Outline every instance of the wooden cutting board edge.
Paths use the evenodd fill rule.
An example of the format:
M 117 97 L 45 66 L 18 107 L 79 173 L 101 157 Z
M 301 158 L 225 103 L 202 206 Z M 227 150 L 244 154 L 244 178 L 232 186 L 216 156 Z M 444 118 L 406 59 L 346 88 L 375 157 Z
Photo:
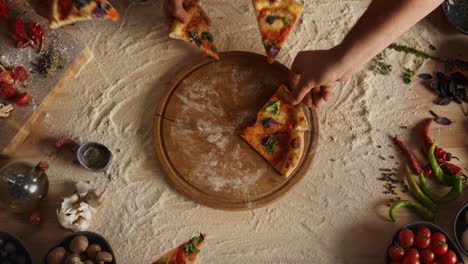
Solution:
M 295 177 L 290 176 L 290 180 L 278 189 L 272 194 L 247 203 L 226 203 L 218 200 L 213 197 L 208 195 L 200 190 L 196 190 L 185 181 L 177 176 L 178 172 L 173 168 L 163 145 L 162 138 L 162 125 L 165 120 L 164 116 L 164 112 L 167 100 L 172 94 L 180 82 L 188 75 L 199 68 L 214 62 L 213 59 L 208 58 L 200 62 L 187 68 L 180 73 L 169 85 L 156 109 L 155 117 L 153 127 L 153 134 L 154 146 L 159 160 L 169 180 L 176 189 L 187 197 L 194 200 L 199 203 L 215 209 L 231 211 L 241 211 L 250 210 L 266 206 L 274 202 L 283 197 L 293 189 L 305 176 L 312 165 L 319 143 L 319 124 L 318 113 L 315 108 L 310 109 L 311 119 L 312 124 L 311 139 L 308 149 L 303 152 L 308 156 L 301 162 L 299 170 L 295 172 Z M 233 54 L 246 55 L 248 52 L 233 51 L 229 52 L 222 52 L 225 54 Z M 264 57 L 258 54 L 253 54 L 257 56 Z
M 55 96 L 59 91 L 65 87 L 66 82 L 73 78 L 87 63 L 92 57 L 92 53 L 87 46 L 85 47 L 80 54 L 68 68 L 61 79 L 44 99 L 42 102 L 27 121 L 21 128 L 7 146 L 2 150 L 1 154 L 8 156 L 12 156 L 21 146 L 25 141 L 30 134 L 34 126 L 39 120 L 43 118 L 45 111 L 44 111 L 47 107 L 53 100 Z

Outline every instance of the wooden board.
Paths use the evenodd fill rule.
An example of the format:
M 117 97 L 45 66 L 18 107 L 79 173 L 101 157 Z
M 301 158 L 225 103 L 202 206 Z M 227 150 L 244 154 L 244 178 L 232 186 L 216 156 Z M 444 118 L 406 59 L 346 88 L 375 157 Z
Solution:
M 215 208 L 227 210 L 247 210 L 264 206 L 282 197 L 305 176 L 311 165 L 318 143 L 318 123 L 317 112 L 304 107 L 310 124 L 310 131 L 305 132 L 305 149 L 300 164 L 290 177 L 284 177 L 277 172 L 257 153 L 239 137 L 240 132 L 255 117 L 258 110 L 274 93 L 281 84 L 288 84 L 288 69 L 277 62 L 271 65 L 266 62 L 265 56 L 246 52 L 222 52 L 222 60 L 218 62 L 209 59 L 188 69 L 180 74 L 166 92 L 157 110 L 154 123 L 154 137 L 157 154 L 168 177 L 178 190 L 200 203 Z
M 43 116 L 44 110 L 53 100 L 55 94 L 66 85 L 67 80 L 71 79 L 91 57 L 91 53 L 87 47 L 81 42 L 67 33 L 63 30 L 49 30 L 47 21 L 43 18 L 37 15 L 33 10 L 26 2 L 22 1 L 7 0 L 7 5 L 9 8 L 9 15 L 8 19 L 0 18 L 0 62 L 6 66 L 15 66 L 19 65 L 23 66 L 30 71 L 30 75 L 24 86 L 19 85 L 21 92 L 28 92 L 33 99 L 32 104 L 24 107 L 17 106 L 13 102 L 0 98 L 0 103 L 6 104 L 13 103 L 15 109 L 8 119 L 0 119 L 0 130 L 3 134 L 0 138 L 0 154 L 8 155 L 12 155 L 28 136 L 35 123 Z M 53 77 L 44 78 L 38 74 L 33 72 L 40 55 L 31 48 L 23 49 L 19 49 L 15 47 L 15 42 L 8 37 L 12 34 L 13 22 L 16 18 L 27 23 L 41 23 L 46 30 L 46 48 L 52 45 L 59 50 L 65 59 L 64 67 Z

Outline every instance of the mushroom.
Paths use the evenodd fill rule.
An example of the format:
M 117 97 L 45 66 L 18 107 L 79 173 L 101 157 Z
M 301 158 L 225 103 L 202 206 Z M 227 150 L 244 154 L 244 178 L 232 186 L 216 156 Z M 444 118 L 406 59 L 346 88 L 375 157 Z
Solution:
M 0 102 L 0 117 L 5 118 L 9 117 L 11 111 L 14 109 L 12 105 L 11 104 L 7 105 L 1 104 Z
M 70 249 L 73 253 L 80 254 L 86 251 L 88 247 L 89 243 L 88 239 L 85 236 L 81 235 L 79 236 L 77 236 L 72 239 L 69 246 Z
M 87 249 L 87 254 L 90 259 L 96 259 L 97 254 L 102 251 L 102 249 L 100 245 L 96 244 L 91 244 Z
M 66 259 L 65 264 L 82 264 L 81 259 L 79 255 L 75 253 L 73 253 L 69 255 L 68 256 Z
M 66 252 L 65 248 L 61 247 L 57 247 L 48 253 L 47 258 L 47 264 L 62 264 L 66 257 Z
M 108 252 L 102 251 L 98 253 L 96 257 L 96 262 L 99 264 L 103 264 L 107 262 L 111 262 L 113 259 L 113 255 Z

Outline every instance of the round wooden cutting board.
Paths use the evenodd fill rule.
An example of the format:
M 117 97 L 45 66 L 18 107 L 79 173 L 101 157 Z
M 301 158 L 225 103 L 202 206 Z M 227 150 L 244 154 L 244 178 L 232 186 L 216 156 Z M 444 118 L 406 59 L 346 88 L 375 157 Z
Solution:
M 280 63 L 268 64 L 264 55 L 245 52 L 227 52 L 221 54 L 220 62 L 209 59 L 188 69 L 180 74 L 166 92 L 157 110 L 154 123 L 154 135 L 156 151 L 163 167 L 170 180 L 178 190 L 200 203 L 214 208 L 228 210 L 247 210 L 264 206 L 282 197 L 305 176 L 311 165 L 318 143 L 318 120 L 316 110 L 304 107 L 310 126 L 310 131 L 305 131 L 305 148 L 299 167 L 287 178 L 277 172 L 239 136 L 242 130 L 256 115 L 261 106 L 274 94 L 280 84 L 289 84 L 288 69 Z

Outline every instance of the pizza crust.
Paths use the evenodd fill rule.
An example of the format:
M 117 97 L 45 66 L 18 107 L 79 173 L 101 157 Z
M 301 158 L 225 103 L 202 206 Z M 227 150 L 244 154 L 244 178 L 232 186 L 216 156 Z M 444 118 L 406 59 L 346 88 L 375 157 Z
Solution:
M 83 6 L 78 10 L 75 6 L 67 16 L 62 18 L 59 5 L 60 5 L 59 0 L 52 0 L 51 7 L 50 28 L 55 29 L 63 26 L 81 21 L 91 20 L 97 18 L 95 14 L 93 13 L 98 6 L 98 4 L 103 4 L 109 8 L 104 11 L 100 12 L 106 12 L 102 15 L 102 19 L 113 21 L 119 20 L 119 15 L 115 8 L 106 0 L 94 0 Z
M 153 264 L 197 264 L 199 252 L 196 252 L 190 255 L 187 255 L 183 250 L 184 246 L 189 243 L 192 243 L 191 240 L 188 241 L 171 250 L 152 263 Z M 203 244 L 207 237 L 205 234 L 201 234 L 197 237 L 201 240 L 197 243 L 196 247 L 200 250 Z

